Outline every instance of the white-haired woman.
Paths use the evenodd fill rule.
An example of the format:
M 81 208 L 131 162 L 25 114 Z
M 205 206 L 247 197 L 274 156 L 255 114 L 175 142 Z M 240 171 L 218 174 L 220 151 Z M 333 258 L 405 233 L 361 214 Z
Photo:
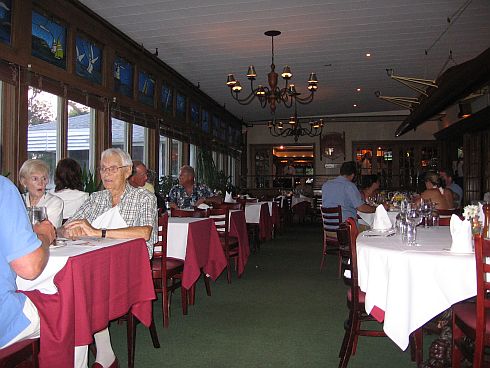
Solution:
M 102 237 L 121 239 L 134 238 L 142 238 L 146 239 L 149 255 L 151 259 L 154 243 L 158 241 L 157 209 L 156 196 L 142 188 L 134 188 L 127 181 L 132 171 L 132 160 L 129 154 L 117 148 L 111 148 L 102 152 L 99 171 L 105 190 L 93 193 L 89 198 L 76 212 L 63 227 L 63 235 L 71 238 L 83 236 Z M 118 362 L 111 347 L 108 329 L 107 328 L 94 335 L 97 346 L 97 353 L 96 362 L 92 367 L 100 368 L 105 367 L 113 368 L 118 367 Z M 75 351 L 76 367 L 87 355 L 87 347 L 77 347 Z
M 58 197 L 50 193 L 46 192 L 46 187 L 49 181 L 49 167 L 44 161 L 37 159 L 30 159 L 25 161 L 21 167 L 19 173 L 20 182 L 24 189 L 23 199 L 27 207 L 46 207 L 48 219 L 56 228 L 61 226 L 63 218 L 63 201 Z

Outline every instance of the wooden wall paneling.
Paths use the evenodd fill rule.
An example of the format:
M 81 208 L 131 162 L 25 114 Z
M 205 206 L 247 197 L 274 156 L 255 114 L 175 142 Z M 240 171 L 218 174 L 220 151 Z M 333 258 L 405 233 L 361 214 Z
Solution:
M 481 199 L 482 189 L 482 178 L 481 174 L 482 162 L 482 146 L 481 141 L 482 136 L 478 133 L 474 134 L 466 133 L 463 138 L 464 164 L 464 204 L 472 203 L 470 201 Z
M 482 192 L 483 194 L 490 191 L 490 129 L 482 133 L 483 137 L 482 150 Z M 480 199 L 484 198 L 482 196 Z

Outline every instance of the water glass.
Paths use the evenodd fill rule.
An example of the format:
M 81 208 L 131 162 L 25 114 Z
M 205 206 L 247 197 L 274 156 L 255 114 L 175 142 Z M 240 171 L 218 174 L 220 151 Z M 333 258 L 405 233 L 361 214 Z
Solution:
M 408 246 L 417 246 L 416 240 L 417 234 L 417 228 L 414 222 L 408 221 L 406 224 L 406 235 L 404 238 L 404 243 Z
M 36 223 L 41 222 L 47 219 L 47 211 L 46 207 L 38 207 L 32 206 L 34 207 L 28 207 L 27 210 L 28 216 L 31 223 L 34 226 Z

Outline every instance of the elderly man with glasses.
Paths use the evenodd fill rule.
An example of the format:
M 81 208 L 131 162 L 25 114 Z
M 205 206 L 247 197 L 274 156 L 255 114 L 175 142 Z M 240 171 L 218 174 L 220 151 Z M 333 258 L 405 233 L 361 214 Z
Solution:
M 135 238 L 145 238 L 151 259 L 154 244 L 158 241 L 157 206 L 155 195 L 141 188 L 135 188 L 128 183 L 128 179 L 131 175 L 133 163 L 129 154 L 117 148 L 111 148 L 102 152 L 99 171 L 105 190 L 93 193 L 89 198 L 78 210 L 62 229 L 62 234 L 67 237 L 72 238 L 83 236 L 120 239 Z M 99 368 L 104 367 L 115 368 L 119 366 L 111 346 L 109 332 L 107 328 L 94 335 L 97 348 L 96 362 L 92 367 Z M 87 346 L 75 348 L 75 367 L 81 367 L 86 366 L 87 352 Z

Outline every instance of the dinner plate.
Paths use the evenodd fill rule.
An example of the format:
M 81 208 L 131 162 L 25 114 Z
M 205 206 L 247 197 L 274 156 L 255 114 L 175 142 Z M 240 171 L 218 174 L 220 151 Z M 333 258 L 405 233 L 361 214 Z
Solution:
M 363 236 L 368 237 L 372 237 L 376 236 L 381 237 L 387 237 L 396 235 L 396 233 L 394 229 L 382 229 L 384 230 L 378 229 L 372 229 L 362 232 L 362 234 Z

